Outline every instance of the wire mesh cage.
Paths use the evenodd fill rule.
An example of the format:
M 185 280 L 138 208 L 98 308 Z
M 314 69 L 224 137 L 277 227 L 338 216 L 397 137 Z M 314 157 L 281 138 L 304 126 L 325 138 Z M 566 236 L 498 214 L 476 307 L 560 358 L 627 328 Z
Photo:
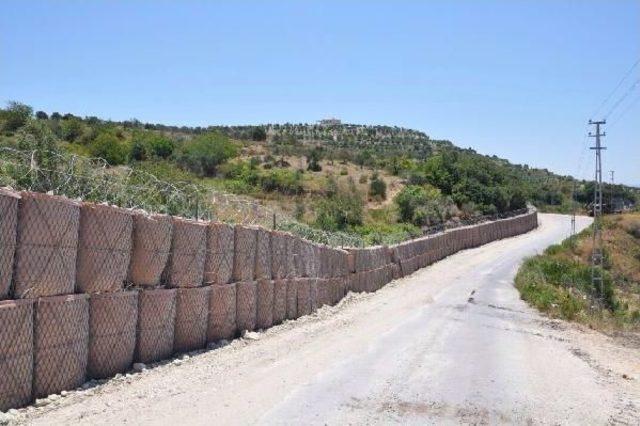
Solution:
M 273 324 L 279 324 L 284 321 L 287 317 L 287 284 L 286 280 L 276 279 L 274 282 L 274 294 L 273 317 Z
M 14 269 L 14 297 L 19 298 L 32 298 L 73 293 L 75 286 L 76 264 L 79 218 L 79 203 L 62 197 L 23 191 L 19 202 L 16 254 Z
M 152 289 L 139 291 L 138 314 L 138 320 L 135 359 L 140 362 L 147 363 L 159 361 L 169 357 L 173 351 L 175 319 L 176 313 L 176 289 Z
M 16 242 L 17 220 L 18 215 L 19 193 L 4 188 L 0 188 L 0 300 L 8 297 L 9 295 L 13 271 L 14 258 Z
M 78 291 L 86 293 L 113 292 L 122 289 L 126 278 L 131 255 L 133 224 L 133 219 L 130 211 L 112 206 L 89 203 L 83 203 L 80 209 L 80 214 L 76 276 L 76 284 Z
M 136 343 L 136 334 L 138 315 L 138 291 L 133 290 L 110 293 L 94 294 L 89 297 L 89 338 L 88 365 L 87 369 L 88 377 L 96 379 L 103 379 L 128 370 L 132 364 Z
M 84 294 L 57 296 L 39 298 L 35 303 L 34 352 L 34 372 L 33 391 L 36 398 L 42 397 L 65 390 L 73 389 L 81 385 L 85 380 L 87 368 L 89 336 L 89 308 L 88 295 Z
M 187 352 L 205 347 L 207 342 L 208 316 L 209 315 L 210 287 L 201 287 L 197 288 L 181 288 L 177 289 L 176 298 L 176 316 L 175 325 L 174 348 L 174 352 Z
M 33 300 L 8 300 L 0 302 L 0 412 L 26 405 L 32 400 L 33 364 Z
M 256 250 L 257 238 L 257 229 L 241 225 L 235 225 L 235 250 L 233 274 L 233 280 L 237 282 L 246 281 L 252 281 L 255 276 Z
M 173 224 L 172 239 L 170 253 L 167 265 L 164 274 L 164 280 L 168 287 L 197 287 L 202 285 L 203 281 L 205 259 L 207 240 L 207 223 L 172 217 Z
M 297 286 L 298 282 L 294 279 L 286 279 L 286 303 L 287 319 L 294 319 L 298 317 L 298 305 Z
M 257 284 L 255 281 L 237 282 L 236 285 L 236 323 L 238 332 L 249 331 L 255 330 L 257 318 Z
M 256 324 L 256 328 L 261 329 L 266 329 L 272 326 L 273 322 L 274 304 L 274 281 L 267 279 L 257 280 L 257 305 Z
M 234 228 L 227 224 L 215 222 L 211 222 L 207 228 L 207 244 L 205 265 L 204 280 L 205 284 L 226 284 L 230 282 L 232 278 L 233 270 L 235 247 L 235 235 Z
M 271 232 L 263 228 L 258 228 L 256 237 L 255 274 L 256 279 L 272 279 L 272 239 Z
M 286 258 L 287 256 L 287 249 L 286 234 L 278 231 L 274 231 L 271 236 L 272 258 L 272 275 L 274 279 L 283 279 L 287 277 L 288 271 Z
M 297 281 L 297 317 L 308 315 L 312 313 L 310 282 L 309 278 L 297 278 L 293 280 Z
M 153 287 L 158 285 L 170 254 L 172 234 L 172 222 L 171 217 L 164 215 L 151 215 L 138 210 L 133 216 L 133 244 L 130 265 L 128 272 L 128 280 L 136 285 Z
M 214 285 L 210 286 L 210 296 L 207 338 L 208 342 L 214 342 L 223 339 L 229 340 L 233 338 L 236 332 L 236 284 L 227 284 L 223 285 Z

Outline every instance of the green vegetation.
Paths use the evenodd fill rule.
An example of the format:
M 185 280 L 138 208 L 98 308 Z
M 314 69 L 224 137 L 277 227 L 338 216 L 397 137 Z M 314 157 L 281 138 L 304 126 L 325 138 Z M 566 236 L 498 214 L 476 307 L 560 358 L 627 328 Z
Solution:
M 139 122 L 135 119 L 117 122 L 59 112 L 46 113 L 12 101 L 0 113 L 0 146 L 35 152 L 33 160 L 41 177 L 55 167 L 44 151 L 52 151 L 64 156 L 75 155 L 89 162 L 96 157 L 106 160 L 108 175 L 129 175 L 143 172 L 152 174 L 162 181 L 189 184 L 201 194 L 211 190 L 246 197 L 254 210 L 260 205 L 280 212 L 303 227 L 320 231 L 341 232 L 369 242 L 394 242 L 419 234 L 423 227 L 438 226 L 483 215 L 506 214 L 532 203 L 544 211 L 568 211 L 572 209 L 571 194 L 575 184 L 578 199 L 585 207 L 590 201 L 591 184 L 542 170 L 512 164 L 500 158 L 481 155 L 470 149 L 460 149 L 447 140 L 432 140 L 422 132 L 397 127 L 356 125 L 280 124 L 253 126 L 181 127 Z M 613 189 L 622 198 L 634 202 L 638 196 L 638 189 L 616 185 Z M 230 220 L 237 220 L 237 211 L 229 207 Z M 211 200 L 201 199 L 198 203 L 210 204 Z M 40 188 L 48 187 L 40 180 Z
M 593 287 L 591 280 L 591 269 L 589 263 L 592 244 L 592 234 L 590 228 L 560 244 L 551 246 L 542 254 L 526 260 L 517 274 L 515 281 L 523 299 L 550 316 L 581 322 L 596 328 L 606 330 L 620 329 L 639 331 L 640 325 L 640 214 L 626 214 L 615 216 L 608 216 L 604 218 L 605 265 L 603 288 Z

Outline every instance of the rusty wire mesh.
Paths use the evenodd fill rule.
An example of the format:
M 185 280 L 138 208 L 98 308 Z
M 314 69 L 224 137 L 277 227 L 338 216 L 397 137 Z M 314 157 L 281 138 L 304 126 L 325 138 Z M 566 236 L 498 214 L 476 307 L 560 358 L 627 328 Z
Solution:
M 16 240 L 17 221 L 19 200 L 19 194 L 13 191 L 4 188 L 0 188 L 0 300 L 8 297 L 9 295 L 12 278 Z
M 205 259 L 207 240 L 207 223 L 172 217 L 173 224 L 172 239 L 170 253 L 164 273 L 164 281 L 168 287 L 197 287 L 202 285 L 203 281 Z
M 235 232 L 233 227 L 227 224 L 215 222 L 211 222 L 207 228 L 207 246 L 205 260 L 204 282 L 207 284 L 227 284 L 232 280 L 235 251 Z
M 296 278 L 295 280 L 297 283 L 297 317 L 308 315 L 312 313 L 311 293 L 310 284 L 310 279 L 306 278 Z
M 210 293 L 209 314 L 207 334 L 207 341 L 214 342 L 223 339 L 231 340 L 235 335 L 236 331 L 236 284 L 226 284 L 224 285 L 214 285 L 210 286 Z
M 286 280 L 278 279 L 274 281 L 274 295 L 273 318 L 273 324 L 279 324 L 284 321 L 287 317 L 287 285 Z
M 256 279 L 272 279 L 272 239 L 271 232 L 263 228 L 257 228 L 256 244 L 255 265 L 255 275 Z
M 294 319 L 298 317 L 298 299 L 297 292 L 298 284 L 297 280 L 293 279 L 286 279 L 286 313 L 287 311 L 286 318 L 289 319 Z
M 121 290 L 126 279 L 131 254 L 132 242 L 133 220 L 131 213 L 127 210 L 111 206 L 88 203 L 83 203 L 80 209 L 76 279 L 77 291 L 87 293 L 112 292 Z
M 34 354 L 34 372 L 33 391 L 36 398 L 42 397 L 65 390 L 73 389 L 81 385 L 85 380 L 87 368 L 89 336 L 89 308 L 88 295 L 84 294 L 57 296 L 39 298 L 35 303 Z
M 287 277 L 288 269 L 286 265 L 287 248 L 286 237 L 284 233 L 277 231 L 273 232 L 271 237 L 272 259 L 272 275 L 274 279 L 283 279 Z
M 9 300 L 0 302 L 0 412 L 26 405 L 32 400 L 33 364 L 33 300 Z
M 255 281 L 237 282 L 236 285 L 236 320 L 237 330 L 241 333 L 244 331 L 252 331 L 256 329 L 257 313 L 257 284 Z
M 257 229 L 237 224 L 235 227 L 235 251 L 233 273 L 233 280 L 237 282 L 244 281 L 250 281 L 254 280 L 255 274 L 256 252 L 257 236 Z
M 19 298 L 31 298 L 74 293 L 75 283 L 79 218 L 80 212 L 79 203 L 62 197 L 23 191 L 19 204 L 16 252 L 14 270 L 14 297 Z
M 138 315 L 138 292 L 133 290 L 91 295 L 89 301 L 89 342 L 87 374 L 89 378 L 101 379 L 110 377 L 116 374 L 126 372 L 132 365 L 136 343 L 136 334 Z
M 211 287 L 200 287 L 198 288 L 181 288 L 177 289 L 176 302 L 176 312 L 174 342 L 174 352 L 187 352 L 205 347 L 207 342 L 207 337 L 209 306 Z
M 136 344 L 135 359 L 140 362 L 147 363 L 159 361 L 169 357 L 173 351 L 175 319 L 176 313 L 176 289 L 155 289 L 151 290 L 143 290 L 139 292 L 137 337 Z
M 152 287 L 158 285 L 170 254 L 172 235 L 172 222 L 171 217 L 164 215 L 151 215 L 138 211 L 133 216 L 133 245 L 128 276 L 128 280 L 135 285 Z
M 272 326 L 273 322 L 274 304 L 274 281 L 267 279 L 257 280 L 257 288 L 256 329 L 266 329 Z

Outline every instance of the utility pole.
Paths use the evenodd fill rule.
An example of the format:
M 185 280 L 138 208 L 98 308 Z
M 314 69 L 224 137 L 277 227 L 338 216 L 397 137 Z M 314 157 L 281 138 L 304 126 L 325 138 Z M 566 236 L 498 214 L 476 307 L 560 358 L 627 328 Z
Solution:
M 602 170 L 601 151 L 607 149 L 601 145 L 600 138 L 607 135 L 600 131 L 600 126 L 606 124 L 606 120 L 596 121 L 589 120 L 589 124 L 595 126 L 595 134 L 589 133 L 589 137 L 594 137 L 596 143 L 594 147 L 590 147 L 591 150 L 595 150 L 595 178 L 594 193 L 593 214 L 594 218 L 593 227 L 593 240 L 591 278 L 594 289 L 598 289 L 601 307 L 604 301 L 603 286 L 603 257 L 601 227 L 602 205 Z
M 614 213 L 614 206 L 613 202 L 614 194 L 614 170 L 611 170 L 609 171 L 611 179 L 610 198 L 610 208 L 609 206 L 610 213 Z

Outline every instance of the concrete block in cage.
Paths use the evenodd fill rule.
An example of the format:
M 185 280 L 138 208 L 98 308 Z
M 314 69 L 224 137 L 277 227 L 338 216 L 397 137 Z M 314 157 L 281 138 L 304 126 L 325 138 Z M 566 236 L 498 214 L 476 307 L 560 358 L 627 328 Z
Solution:
M 89 341 L 87 373 L 89 378 L 101 379 L 110 377 L 128 370 L 132 364 L 134 356 L 138 315 L 138 291 L 121 291 L 112 293 L 92 294 L 89 300 Z
M 299 278 L 294 280 L 297 281 L 297 317 L 311 314 L 312 312 L 311 296 L 310 281 L 308 278 Z
M 5 188 L 0 188 L 0 300 L 7 298 L 9 294 L 13 271 L 15 250 L 19 200 L 20 197 L 18 193 Z
M 137 285 L 153 287 L 158 285 L 170 254 L 172 235 L 172 222 L 171 217 L 164 215 L 149 215 L 143 212 L 135 212 L 133 216 L 133 241 L 132 252 L 128 276 L 128 280 Z
M 256 329 L 267 329 L 273 325 L 274 299 L 274 280 L 257 280 L 257 306 Z
M 131 212 L 127 210 L 111 206 L 89 203 L 82 203 L 80 210 L 80 214 L 76 276 L 76 284 L 79 292 L 88 293 L 111 292 L 121 290 L 126 279 L 130 260 L 132 245 L 133 219 Z
M 244 281 L 253 281 L 255 276 L 255 267 L 257 236 L 257 229 L 241 225 L 235 225 L 235 252 L 233 272 L 233 280 L 237 282 Z
M 66 390 L 73 389 L 79 386 L 85 381 L 88 361 L 89 329 L 89 308 L 88 295 L 84 294 L 57 296 L 38 298 L 35 304 L 34 351 L 34 374 L 33 391 L 35 399 Z
M 214 285 L 210 286 L 210 296 L 207 339 L 210 343 L 223 339 L 231 340 L 235 335 L 236 331 L 236 284 L 227 284 L 223 285 Z
M 17 408 L 28 404 L 32 399 L 33 365 L 33 300 L 7 300 L 0 303 L 0 411 L 6 411 L 12 408 Z
M 236 322 L 237 330 L 241 333 L 244 331 L 252 331 L 256 329 L 257 313 L 257 284 L 255 281 L 237 282 L 236 285 Z
M 284 321 L 287 317 L 287 284 L 286 280 L 279 279 L 274 281 L 274 295 L 273 318 L 273 324 L 279 324 Z
M 14 277 L 14 298 L 32 298 L 73 293 L 75 286 L 76 264 L 80 203 L 62 197 L 38 193 L 23 191 L 19 202 Z
M 206 248 L 207 242 L 207 224 L 203 222 L 172 217 L 173 226 L 171 247 L 167 265 L 164 274 L 164 280 L 169 287 L 198 287 L 202 285 L 203 281 Z
M 297 295 L 298 281 L 294 279 L 287 279 L 286 282 L 287 286 L 286 293 L 286 299 L 287 319 L 294 319 L 298 317 L 298 297 Z
M 146 363 L 156 362 L 171 356 L 173 351 L 176 309 L 176 289 L 151 289 L 139 291 L 137 336 L 135 357 L 136 361 Z
M 256 250 L 255 275 L 256 279 L 272 279 L 272 261 L 271 232 L 263 228 L 259 228 L 255 231 L 257 232 L 256 241 Z
M 227 224 L 215 222 L 211 222 L 207 228 L 207 244 L 204 277 L 205 284 L 228 284 L 232 279 L 235 250 L 235 235 L 234 228 Z
M 174 352 L 186 352 L 204 348 L 207 342 L 208 320 L 211 287 L 199 287 L 197 288 L 178 288 L 176 294 L 176 313 L 174 337 Z

